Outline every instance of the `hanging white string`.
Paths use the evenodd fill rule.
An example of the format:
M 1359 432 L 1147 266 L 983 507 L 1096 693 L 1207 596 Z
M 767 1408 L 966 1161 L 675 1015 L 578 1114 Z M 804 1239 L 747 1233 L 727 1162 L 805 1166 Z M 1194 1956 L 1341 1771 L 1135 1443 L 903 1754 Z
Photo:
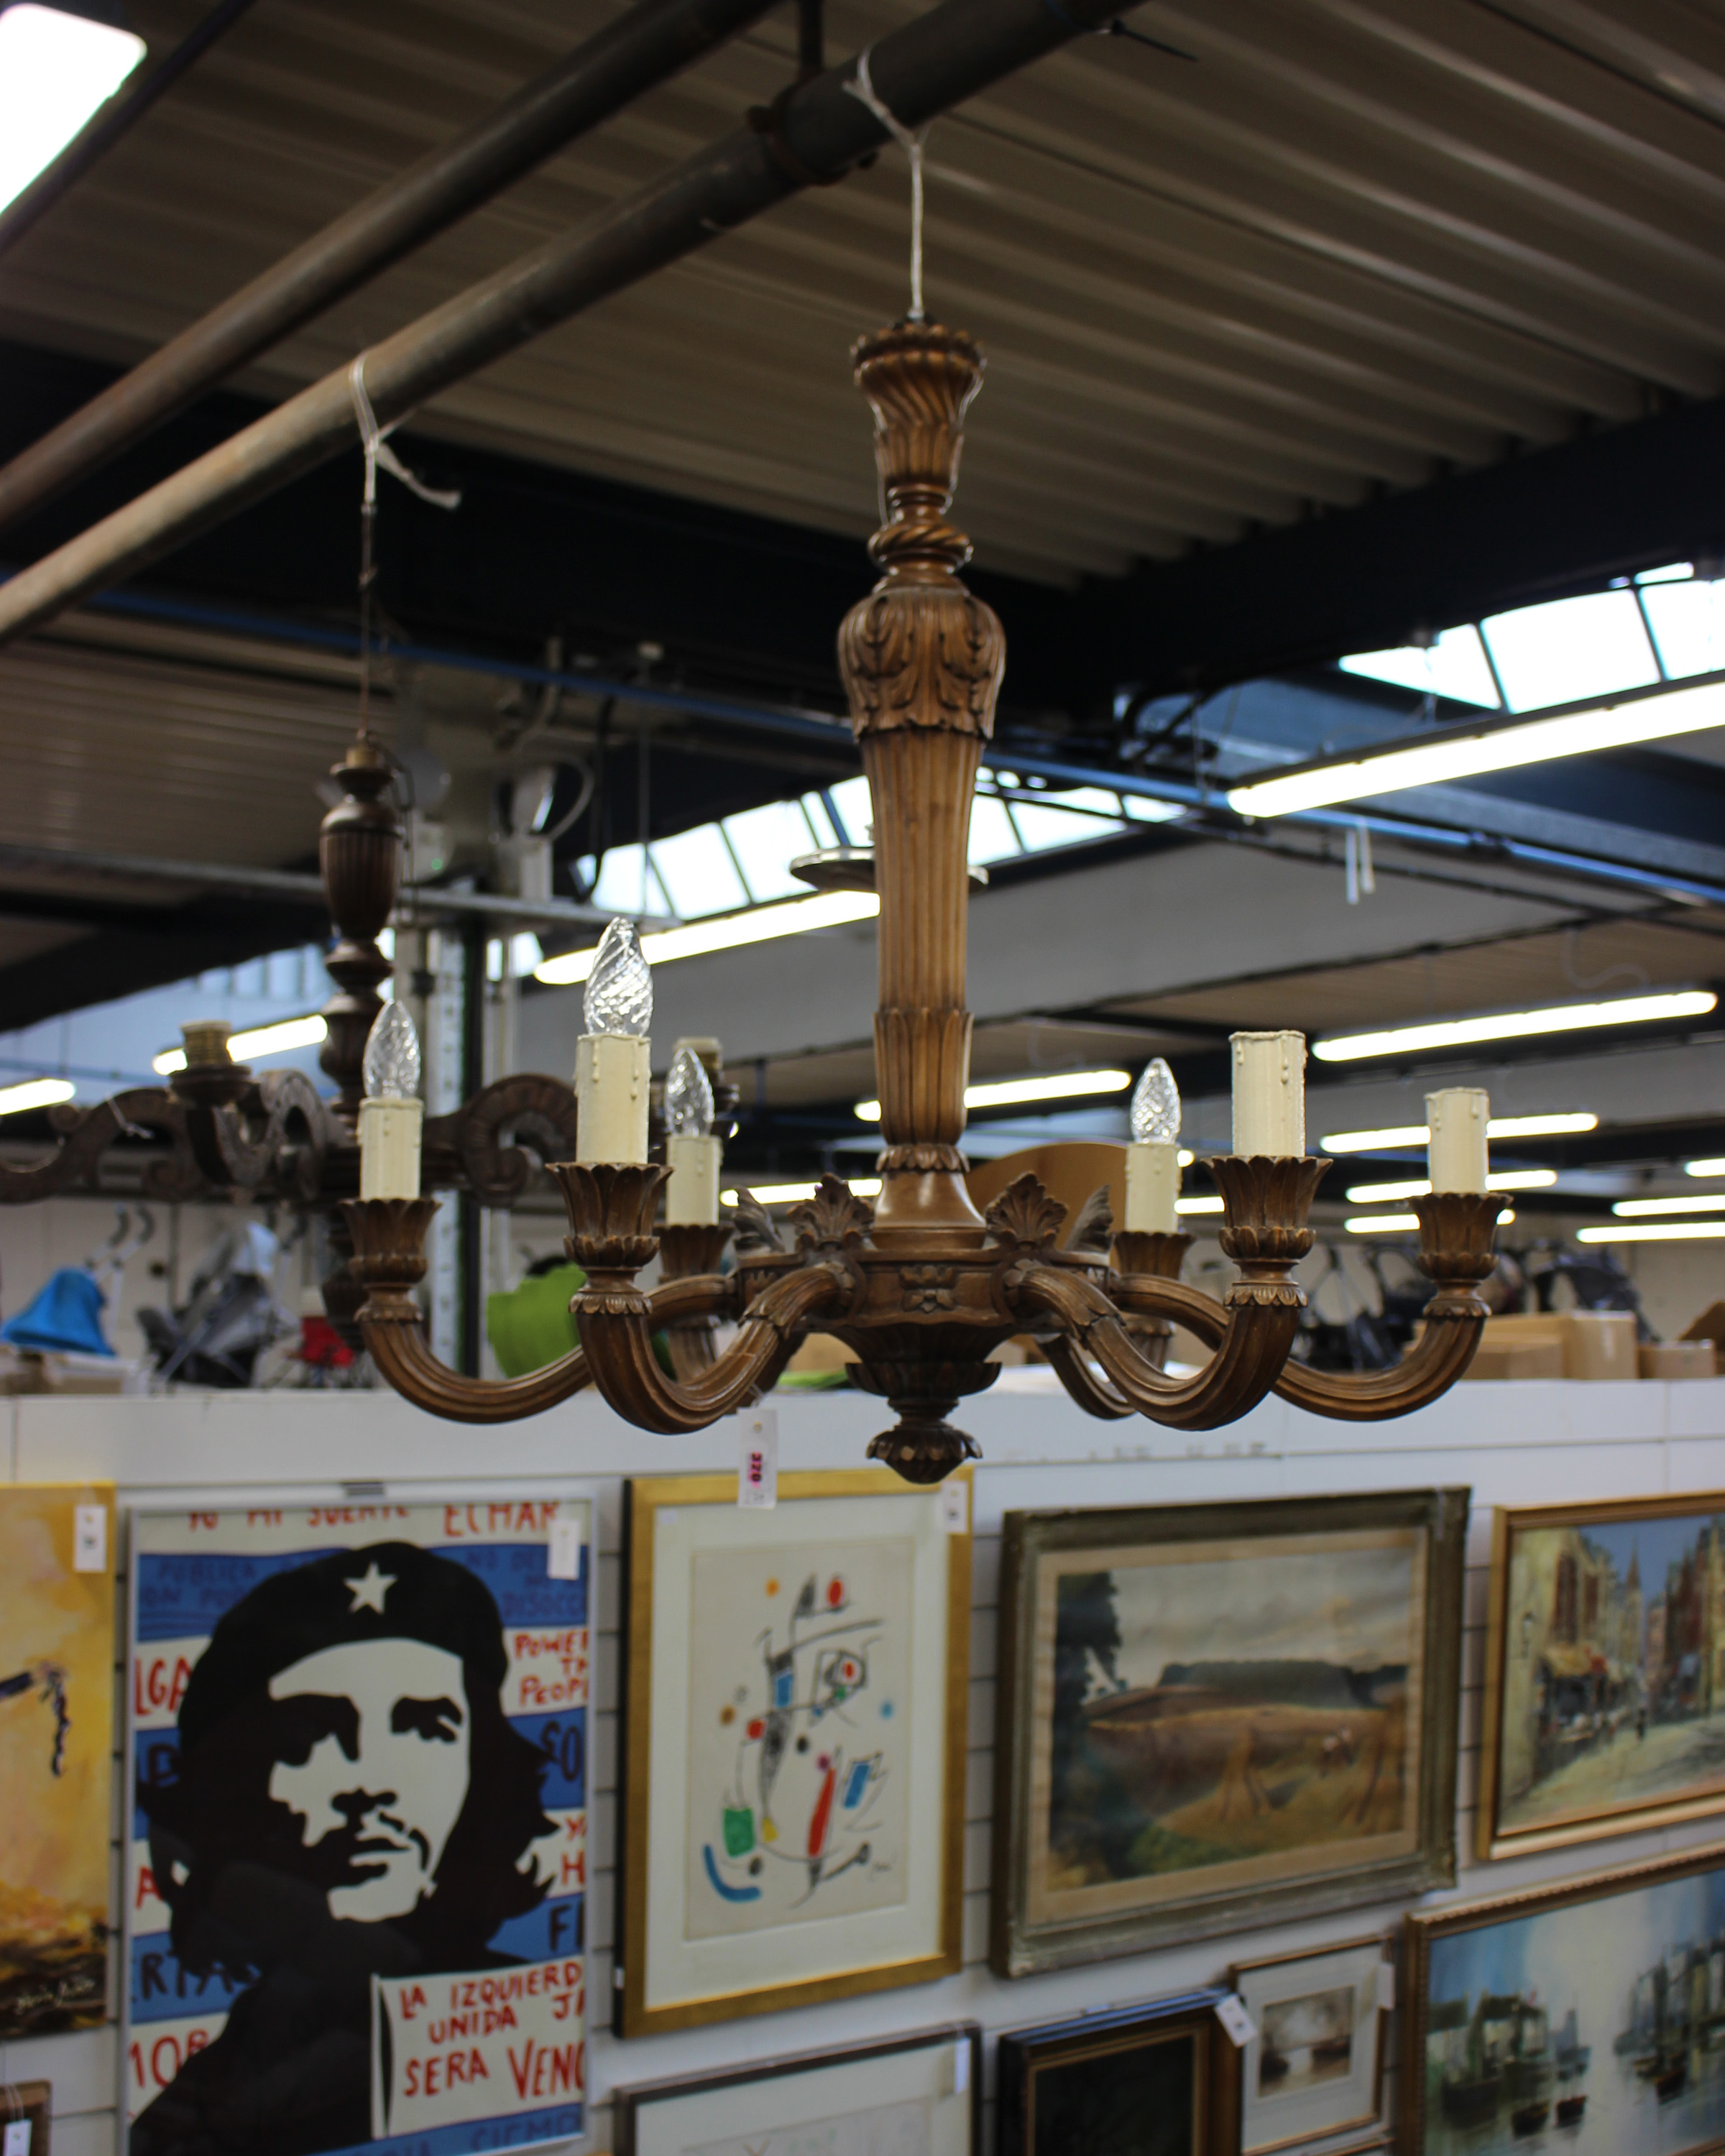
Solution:
M 924 148 L 932 122 L 914 131 L 898 119 L 874 90 L 870 72 L 870 47 L 858 57 L 856 76 L 844 82 L 844 90 L 859 99 L 907 153 L 911 174 L 911 321 L 924 321 L 923 274 Z
M 364 383 L 365 353 L 358 355 L 349 370 L 348 381 L 366 462 L 365 503 L 375 503 L 377 470 L 380 465 L 427 503 L 451 511 L 459 507 L 461 490 L 438 490 L 429 486 L 403 465 L 388 444 L 388 438 L 403 422 L 399 419 L 380 429 Z

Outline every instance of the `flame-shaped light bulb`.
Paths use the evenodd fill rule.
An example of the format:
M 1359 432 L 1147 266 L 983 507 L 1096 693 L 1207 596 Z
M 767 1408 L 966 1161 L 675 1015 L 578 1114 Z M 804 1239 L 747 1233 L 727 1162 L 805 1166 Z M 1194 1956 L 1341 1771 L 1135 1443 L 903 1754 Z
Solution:
M 1135 1142 L 1172 1144 L 1178 1139 L 1181 1120 L 1181 1100 L 1172 1071 L 1165 1060 L 1158 1056 L 1146 1065 L 1132 1093 L 1129 1112 L 1131 1135 Z
M 403 1004 L 393 1000 L 386 1004 L 369 1032 L 362 1062 L 365 1096 L 375 1100 L 398 1101 L 415 1098 L 418 1093 L 422 1065 L 420 1044 L 411 1017 Z
M 631 919 L 613 918 L 601 938 L 586 984 L 583 1002 L 584 1031 L 590 1036 L 644 1038 L 650 1034 L 653 1008 L 652 972 L 642 949 L 638 928 Z
M 672 1137 L 706 1137 L 711 1133 L 715 1113 L 713 1091 L 706 1070 L 697 1053 L 686 1046 L 679 1049 L 672 1060 L 665 1085 L 664 1112 L 667 1134 Z

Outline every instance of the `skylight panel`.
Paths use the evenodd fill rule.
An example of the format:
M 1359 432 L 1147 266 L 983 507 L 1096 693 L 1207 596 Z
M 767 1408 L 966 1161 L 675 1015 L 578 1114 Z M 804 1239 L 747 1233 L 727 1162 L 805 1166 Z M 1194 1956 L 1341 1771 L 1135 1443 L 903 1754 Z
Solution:
M 1338 661 L 1343 671 L 1486 708 L 1497 708 L 1499 697 L 1476 629 L 1470 623 L 1443 631 L 1430 649 L 1410 646 L 1349 655 Z
M 803 801 L 772 802 L 725 819 L 724 828 L 752 895 L 756 901 L 803 896 L 809 888 L 789 872 L 789 861 L 831 842 L 828 836 L 818 836 Z M 821 817 L 821 834 L 830 830 L 823 811 Z
M 995 796 L 978 793 L 973 801 L 968 855 L 971 862 L 985 864 L 1018 857 L 1022 849 L 1004 803 Z
M 873 814 L 868 782 L 865 777 L 860 774 L 826 790 L 844 826 L 846 844 L 864 848 L 870 844 Z
M 1674 678 L 1725 670 L 1725 596 L 1717 583 L 1702 581 L 1642 581 L 1641 597 L 1666 673 Z
M 708 823 L 652 844 L 653 865 L 674 912 L 683 920 L 733 910 L 748 904 L 750 897 L 716 823 Z
M 1512 711 L 1527 711 L 1585 701 L 1657 681 L 1658 670 L 1635 597 L 1628 590 L 1615 590 L 1517 609 L 1492 617 L 1481 624 Z
M 609 849 L 603 856 L 592 896 L 594 905 L 613 914 L 665 914 L 673 911 L 656 875 L 647 874 L 644 881 L 644 848 L 637 844 Z

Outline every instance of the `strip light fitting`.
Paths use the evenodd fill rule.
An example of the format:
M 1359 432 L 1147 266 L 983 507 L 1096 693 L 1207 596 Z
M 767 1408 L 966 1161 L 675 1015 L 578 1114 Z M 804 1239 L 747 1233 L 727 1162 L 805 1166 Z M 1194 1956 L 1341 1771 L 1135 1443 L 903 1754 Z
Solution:
M 1330 1155 L 1369 1152 L 1427 1145 L 1430 1135 L 1427 1125 L 1409 1126 L 1341 1132 L 1324 1135 L 1319 1141 L 1320 1150 Z M 1487 1138 L 1527 1137 L 1592 1131 L 1599 1126 L 1597 1115 L 1580 1112 L 1516 1117 L 1491 1117 L 1487 1123 Z M 1725 1174 L 1725 1162 L 1721 1162 L 1718 1171 Z
M 63 1079 L 44 1078 L 29 1081 L 0 1088 L 0 1116 L 19 1113 L 68 1101 L 75 1096 L 75 1085 Z
M 130 75 L 146 52 L 144 39 L 123 27 L 90 18 L 70 8 L 25 2 L 0 10 L 0 208 L 13 201 L 80 134 L 92 116 Z
M 970 1086 L 965 1090 L 964 1104 L 967 1110 L 1014 1104 L 1103 1095 L 1123 1091 L 1133 1082 L 1132 1073 L 1117 1070 L 1091 1070 Z M 856 1102 L 854 1112 L 859 1121 L 876 1124 L 881 1120 L 881 1102 L 876 1098 Z
M 1578 1231 L 1577 1241 L 1587 1244 L 1714 1239 L 1725 1238 L 1725 1219 L 1703 1221 L 1676 1221 L 1652 1224 L 1586 1227 Z
M 875 893 L 840 891 L 710 918 L 648 933 L 641 937 L 641 950 L 649 963 L 655 965 L 876 917 L 880 901 Z M 545 985 L 575 985 L 588 979 L 596 953 L 597 946 L 549 957 L 534 968 L 534 978 Z
M 768 1205 L 797 1203 L 814 1199 L 818 1186 L 813 1182 L 776 1183 L 747 1183 L 720 1191 L 721 1204 L 735 1208 L 741 1190 L 746 1190 L 759 1203 Z M 848 1187 L 857 1197 L 871 1198 L 878 1195 L 881 1186 L 880 1178 L 847 1178 Z
M 320 1044 L 326 1038 L 327 1027 L 323 1016 L 316 1014 L 233 1034 L 227 1043 L 230 1057 L 235 1063 L 244 1063 Z M 151 1066 L 158 1075 L 169 1075 L 185 1068 L 186 1060 L 183 1049 L 173 1049 L 155 1057 Z
M 1685 1173 L 1692 1177 L 1699 1178 L 1725 1176 L 1725 1158 L 1716 1158 L 1692 1161 L 1686 1164 Z
M 1621 1218 L 1639 1218 L 1717 1212 L 1722 1203 L 1718 1194 L 1697 1194 L 1693 1195 L 1627 1199 L 1613 1203 L 1612 1214 Z
M 1445 727 L 1439 736 L 1354 757 L 1326 759 L 1230 788 L 1228 804 L 1243 816 L 1269 818 L 1670 737 L 1725 725 L 1725 681 L 1717 676 L 1680 688 L 1661 686 L 1601 704 L 1591 704 L 1468 727 Z
M 1429 1180 L 1420 1179 L 1354 1186 L 1345 1192 L 1346 1201 L 1355 1204 L 1385 1203 L 1430 1195 L 1431 1188 Z M 1486 1181 L 1487 1190 L 1517 1190 L 1549 1188 L 1558 1180 L 1556 1170 L 1538 1168 L 1491 1173 Z M 1698 1204 L 1714 1201 L 1697 1200 Z
M 1355 1235 L 1417 1232 L 1420 1227 L 1418 1216 L 1411 1213 L 1359 1215 L 1348 1219 L 1344 1223 L 1347 1232 Z M 1505 1208 L 1497 1214 L 1498 1225 L 1509 1224 L 1516 1219 L 1513 1208 Z
M 1715 1009 L 1718 997 L 1709 990 L 1685 990 L 1481 1016 L 1331 1038 L 1312 1043 L 1311 1055 L 1323 1062 L 1349 1061 L 1496 1041 L 1702 1015 Z

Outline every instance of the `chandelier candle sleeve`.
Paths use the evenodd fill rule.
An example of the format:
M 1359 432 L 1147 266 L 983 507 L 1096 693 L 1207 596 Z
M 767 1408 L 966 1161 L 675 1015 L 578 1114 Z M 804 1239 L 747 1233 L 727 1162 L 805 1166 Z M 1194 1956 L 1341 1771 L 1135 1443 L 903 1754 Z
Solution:
M 1304 1095 L 1305 1036 L 1296 1031 L 1238 1032 L 1230 1036 L 1232 1066 L 1233 1152 L 1239 1158 L 1303 1157 L 1306 1151 Z
M 419 1043 L 405 1007 L 393 1001 L 385 1005 L 367 1036 L 362 1065 L 365 1091 L 360 1105 L 357 1136 L 361 1151 L 361 1199 L 413 1199 L 420 1196 L 424 1103 L 417 1096 L 421 1065 Z
M 1178 1231 L 1177 1203 L 1181 1183 L 1178 1141 L 1181 1107 L 1177 1086 L 1164 1059 L 1156 1058 L 1146 1066 L 1134 1089 L 1130 1103 L 1131 1141 L 1127 1148 L 1125 1184 L 1125 1228 L 1129 1233 L 1171 1234 Z
M 644 1165 L 647 1161 L 652 1003 L 651 973 L 634 921 L 616 918 L 605 928 L 584 990 L 585 1029 L 578 1040 L 576 1069 L 578 1162 Z
M 701 1058 L 691 1044 L 680 1043 L 672 1060 L 665 1089 L 665 1116 L 667 1132 L 666 1158 L 670 1172 L 665 1194 L 666 1225 L 711 1226 L 717 1224 L 721 1142 L 711 1133 L 714 1105 L 711 1084 Z
M 1487 1189 L 1489 1100 L 1486 1091 L 1475 1088 L 1449 1088 L 1426 1096 L 1429 1178 L 1433 1193 L 1482 1194 Z

